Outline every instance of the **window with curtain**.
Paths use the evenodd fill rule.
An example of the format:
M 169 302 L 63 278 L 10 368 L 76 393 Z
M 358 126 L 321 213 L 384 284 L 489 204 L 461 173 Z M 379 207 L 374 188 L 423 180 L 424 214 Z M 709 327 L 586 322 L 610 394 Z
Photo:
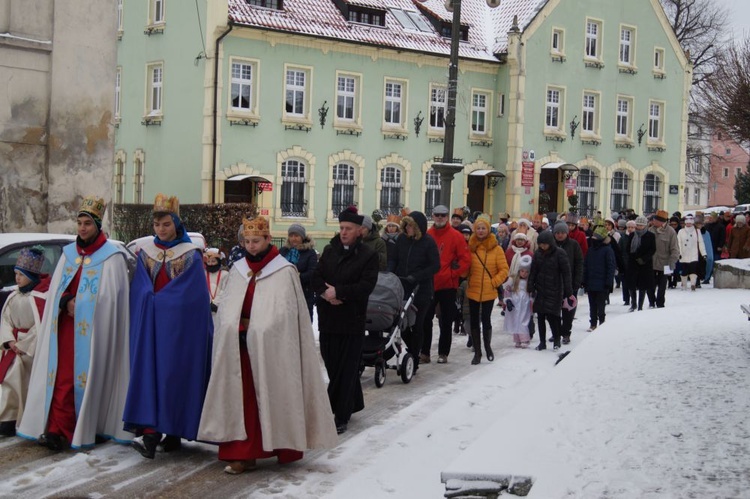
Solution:
M 306 180 L 306 165 L 302 162 L 298 160 L 286 160 L 282 165 L 282 182 L 280 196 L 282 216 L 287 217 L 307 217 L 307 202 L 305 198 Z

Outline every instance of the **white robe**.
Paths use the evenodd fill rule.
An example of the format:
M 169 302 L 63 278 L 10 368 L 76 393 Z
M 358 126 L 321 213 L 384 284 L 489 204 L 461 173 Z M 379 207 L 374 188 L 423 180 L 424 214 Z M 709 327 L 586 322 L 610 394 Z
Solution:
M 258 273 L 247 335 L 247 344 L 256 392 L 264 450 L 285 449 L 299 450 L 334 447 L 338 441 L 329 401 L 322 377 L 322 369 L 314 343 L 314 336 L 305 299 L 296 268 L 278 255 Z M 243 393 L 238 330 L 243 302 L 250 279 L 247 262 L 243 259 L 236 262 L 230 271 L 226 286 L 219 298 L 214 333 L 212 372 L 204 404 L 198 436 L 200 440 L 218 443 L 246 439 L 243 408 Z
M 8 297 L 3 307 L 0 317 L 0 345 L 10 341 L 16 341 L 16 347 L 25 355 L 17 355 L 7 372 L 0 391 L 0 422 L 9 421 L 18 421 L 22 418 L 37 339 L 37 329 L 40 323 L 39 311 L 35 302 L 36 297 L 44 298 L 47 294 L 34 291 L 24 294 L 15 289 Z M 20 329 L 28 329 L 27 333 L 18 331 L 17 341 L 13 335 L 13 328 Z
M 71 446 L 77 448 L 94 446 L 96 434 L 125 443 L 132 439 L 132 434 L 124 432 L 122 418 L 129 379 L 129 282 L 127 264 L 122 253 L 116 251 L 103 264 L 94 315 L 94 321 L 90 330 L 91 338 L 91 352 L 85 389 Z M 50 343 L 57 340 L 54 308 L 59 306 L 61 277 L 66 266 L 78 267 L 75 262 L 69 261 L 63 252 L 52 278 L 41 326 L 38 333 L 37 346 L 31 376 L 25 412 L 17 430 L 19 436 L 30 439 L 36 439 L 47 430 L 48 408 L 46 404 L 46 389 L 50 356 Z M 87 272 L 85 264 L 82 272 Z
M 529 324 L 532 314 L 532 301 L 527 289 L 528 279 L 525 279 L 520 282 L 518 291 L 513 291 L 514 278 L 509 278 L 503 286 L 504 290 L 504 299 L 510 299 L 513 304 L 513 311 L 506 310 L 504 320 L 505 331 L 511 334 L 529 334 Z
M 699 260 L 699 255 L 706 256 L 705 244 L 701 232 L 693 226 L 686 226 L 677 233 L 677 237 L 680 253 L 680 261 L 684 263 L 691 263 Z

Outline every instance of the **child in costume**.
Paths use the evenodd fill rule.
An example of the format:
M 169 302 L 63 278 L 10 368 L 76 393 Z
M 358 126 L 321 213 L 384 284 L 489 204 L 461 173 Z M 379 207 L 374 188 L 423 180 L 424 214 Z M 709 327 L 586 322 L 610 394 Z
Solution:
M 516 348 L 528 348 L 530 340 L 530 334 L 529 327 L 532 315 L 532 302 L 528 287 L 528 279 L 532 261 L 532 256 L 524 255 L 519 258 L 518 272 L 507 280 L 503 286 L 506 311 L 504 324 L 506 332 L 512 334 Z

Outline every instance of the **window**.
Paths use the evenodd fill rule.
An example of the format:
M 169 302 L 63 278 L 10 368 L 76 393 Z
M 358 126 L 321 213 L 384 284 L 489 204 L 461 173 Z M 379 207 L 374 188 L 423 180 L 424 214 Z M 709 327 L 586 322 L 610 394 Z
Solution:
M 121 84 L 122 68 L 118 66 L 116 71 L 115 86 L 115 92 L 114 113 L 115 121 L 119 123 L 121 116 Z
M 655 213 L 661 204 L 661 199 L 660 195 L 661 191 L 661 181 L 659 177 L 653 174 L 647 174 L 645 177 L 643 189 L 643 213 L 647 215 Z
M 401 170 L 394 166 L 387 166 L 381 170 L 381 178 L 380 209 L 387 214 L 399 214 L 402 207 L 401 200 L 402 183 L 401 176 L 402 178 Z
M 587 20 L 586 28 L 585 49 L 585 54 L 586 58 L 595 59 L 600 59 L 600 43 L 599 43 L 601 32 L 601 23 L 597 21 Z
M 582 130 L 582 134 L 594 135 L 598 135 L 598 114 L 597 110 L 598 104 L 598 94 L 585 92 L 583 98 L 582 114 L 583 118 L 581 122 Z
M 654 65 L 653 70 L 657 72 L 664 72 L 664 57 L 665 53 L 664 49 L 660 48 L 654 48 Z
M 260 7 L 278 10 L 283 10 L 283 0 L 245 0 L 248 5 L 252 5 Z
M 333 178 L 332 205 L 332 217 L 337 217 L 346 208 L 355 204 L 355 199 L 354 195 L 356 183 L 355 178 L 355 170 L 353 166 L 344 163 L 334 165 L 332 174 Z
M 685 205 L 689 205 L 689 187 L 686 186 L 684 189 L 683 194 L 683 200 Z
M 431 26 L 418 12 L 412 11 L 406 11 L 398 9 L 391 9 L 391 12 L 397 20 L 401 26 L 409 30 L 415 30 L 430 33 L 435 33 Z
M 430 219 L 434 207 L 439 204 L 441 189 L 440 178 L 438 173 L 434 170 L 430 169 L 425 173 L 425 182 L 426 188 L 424 206 L 424 212 Z
M 547 88 L 546 107 L 546 111 L 545 126 L 547 130 L 552 129 L 556 131 L 561 131 L 562 111 L 561 107 L 562 99 L 562 90 L 555 88 Z
M 280 197 L 281 207 L 283 217 L 307 217 L 307 202 L 305 198 L 306 178 L 306 165 L 302 162 L 298 160 L 288 160 L 282 163 L 281 173 L 282 177 L 282 181 Z
M 378 26 L 385 26 L 385 13 L 381 11 L 367 10 L 363 9 L 361 10 L 351 5 L 348 5 L 349 12 L 348 19 L 350 22 L 354 22 Z
M 620 171 L 616 171 L 613 175 L 611 183 L 611 195 L 610 210 L 618 212 L 629 207 L 629 178 L 626 172 Z
M 700 200 L 701 196 L 701 189 L 696 187 L 693 192 L 693 205 L 699 205 L 701 204 Z
M 309 69 L 296 67 L 287 67 L 285 71 L 285 116 L 296 119 L 309 119 L 309 101 L 308 94 L 310 71 Z
M 403 112 L 402 114 L 403 104 L 405 83 L 393 80 L 385 80 L 384 113 L 384 121 L 387 126 L 403 127 Z
M 551 47 L 551 51 L 556 54 L 562 54 L 564 51 L 564 33 L 562 29 L 553 29 L 552 32 Z
M 142 157 L 137 157 L 134 161 L 134 174 L 133 178 L 134 188 L 134 196 L 133 201 L 137 204 L 142 204 L 144 199 L 144 163 Z
M 231 65 L 231 91 L 230 95 L 231 101 L 231 110 L 236 112 L 257 114 L 257 101 L 255 84 L 257 72 L 257 63 L 252 61 L 236 60 L 232 60 Z
M 113 182 L 114 180 L 114 204 L 122 204 L 124 201 L 124 193 L 125 175 L 124 168 L 126 159 L 123 151 L 119 151 L 116 155 Z
M 616 118 L 616 138 L 621 140 L 626 139 L 631 139 L 631 127 L 632 99 L 623 97 L 619 97 L 617 101 Z
M 473 134 L 480 135 L 485 135 L 490 131 L 488 130 L 487 117 L 489 105 L 489 96 L 487 93 L 479 92 L 474 92 L 472 95 L 472 105 L 471 130 Z
M 433 86 L 430 90 L 430 129 L 435 129 L 440 131 L 444 131 L 445 123 L 444 123 L 446 108 L 446 88 L 444 87 Z
M 160 116 L 163 114 L 162 110 L 163 64 L 159 63 L 157 64 L 148 65 L 148 81 L 147 112 L 148 116 Z
M 652 101 L 649 103 L 649 133 L 648 137 L 650 141 L 663 142 L 663 131 L 662 120 L 664 104 Z
M 166 0 L 150 0 L 150 15 L 149 24 L 164 24 L 164 5 Z
M 729 176 L 729 168 L 724 168 L 723 171 L 723 176 L 724 178 L 728 178 Z
M 731 149 L 729 148 L 725 148 L 725 155 L 727 156 L 731 155 Z
M 123 26 L 123 0 L 117 0 L 117 24 L 118 38 L 122 38 Z
M 593 170 L 584 168 L 580 170 L 577 179 L 577 189 L 579 214 L 587 216 L 592 216 L 596 213 L 597 195 L 596 189 L 598 180 Z
M 503 94 L 498 94 L 498 107 L 497 116 L 499 117 L 503 117 L 505 113 L 505 95 Z
M 336 117 L 338 122 L 353 122 L 358 121 L 358 117 L 359 100 L 358 96 L 359 92 L 359 76 L 344 74 L 339 74 L 337 78 L 337 92 Z
M 620 34 L 619 59 L 620 64 L 631 66 L 633 65 L 634 57 L 635 30 L 633 28 L 623 27 Z
M 736 167 L 735 177 L 737 177 L 741 174 L 741 170 L 742 171 L 740 167 L 738 167 L 737 169 Z

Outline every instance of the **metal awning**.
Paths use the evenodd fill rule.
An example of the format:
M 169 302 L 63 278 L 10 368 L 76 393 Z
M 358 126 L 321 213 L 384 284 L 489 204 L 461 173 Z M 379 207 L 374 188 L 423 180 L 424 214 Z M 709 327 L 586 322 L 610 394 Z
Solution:
M 559 169 L 565 171 L 577 171 L 580 169 L 574 165 L 569 163 L 557 162 L 551 162 L 543 165 L 540 169 Z
M 242 174 L 240 175 L 236 175 L 232 177 L 227 179 L 227 181 L 241 181 L 247 179 L 257 182 L 262 182 L 271 183 L 270 181 L 262 177 L 248 174 Z
M 484 170 L 475 170 L 469 173 L 470 176 L 479 176 L 496 177 L 501 178 L 505 177 L 505 175 L 499 171 L 486 169 Z

